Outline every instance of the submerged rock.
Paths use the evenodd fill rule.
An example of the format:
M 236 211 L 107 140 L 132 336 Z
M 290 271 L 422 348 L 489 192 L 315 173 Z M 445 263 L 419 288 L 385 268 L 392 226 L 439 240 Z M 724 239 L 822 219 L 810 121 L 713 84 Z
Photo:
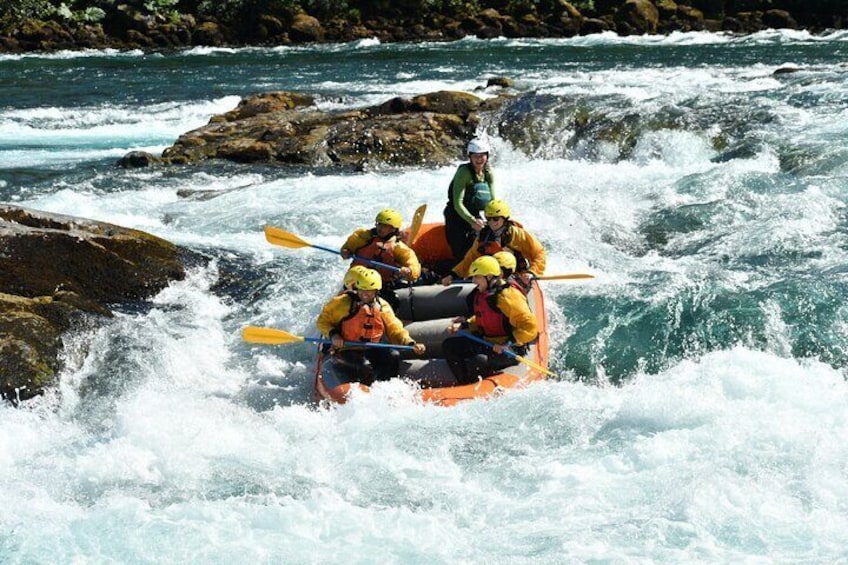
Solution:
M 32 397 L 52 382 L 60 368 L 61 336 L 77 318 L 88 315 L 111 316 L 108 304 L 142 300 L 164 288 L 171 280 L 182 279 L 185 274 L 181 251 L 173 244 L 144 232 L 101 222 L 41 212 L 14 206 L 0 205 L 0 396 L 16 401 Z

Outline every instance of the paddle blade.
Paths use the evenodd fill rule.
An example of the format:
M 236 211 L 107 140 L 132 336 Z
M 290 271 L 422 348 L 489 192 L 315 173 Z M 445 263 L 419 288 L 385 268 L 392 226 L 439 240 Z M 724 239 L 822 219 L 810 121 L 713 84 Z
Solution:
M 552 377 L 556 377 L 556 374 L 549 370 L 545 368 L 539 364 L 529 360 L 524 357 L 518 355 L 514 355 L 515 359 L 524 364 L 538 371 L 546 374 Z
M 272 226 L 266 226 L 264 230 L 267 241 L 272 244 L 290 248 L 295 248 L 310 247 L 313 245 L 294 234 Z
M 423 204 L 416 209 L 409 229 L 409 233 L 407 243 L 411 246 L 415 240 L 422 224 L 425 213 L 426 213 L 427 205 Z
M 595 278 L 594 275 L 582 273 L 576 273 L 574 274 L 546 275 L 538 276 L 534 277 L 534 280 L 565 280 L 584 279 L 588 279 Z
M 252 326 L 243 327 L 242 336 L 243 340 L 247 342 L 253 343 L 274 345 L 303 342 L 306 338 L 279 329 L 258 327 Z

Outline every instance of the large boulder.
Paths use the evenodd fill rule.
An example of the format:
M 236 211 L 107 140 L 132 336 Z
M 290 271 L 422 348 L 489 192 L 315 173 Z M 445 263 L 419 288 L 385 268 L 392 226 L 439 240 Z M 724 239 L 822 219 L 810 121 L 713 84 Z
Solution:
M 31 397 L 51 383 L 60 368 L 61 337 L 76 319 L 93 315 L 110 316 L 109 304 L 139 301 L 162 289 L 172 280 L 184 278 L 183 254 L 175 245 L 146 233 L 101 222 L 41 212 L 8 205 L 0 205 L 0 396 L 15 401 Z
M 163 152 L 161 162 L 175 164 L 195 163 L 208 159 L 223 159 L 245 163 L 269 163 L 315 167 L 344 167 L 358 170 L 373 166 L 445 165 L 462 158 L 464 145 L 479 125 L 479 113 L 497 107 L 501 99 L 484 100 L 464 92 L 441 91 L 409 98 L 395 98 L 373 107 L 340 111 L 321 111 L 310 96 L 285 92 L 266 93 L 244 99 L 235 110 L 211 118 L 209 124 L 180 136 L 174 145 Z M 120 161 L 122 166 L 154 163 L 157 159 L 129 155 Z
M 649 0 L 626 0 L 625 4 L 615 13 L 615 20 L 617 27 L 619 33 L 623 35 L 640 34 L 656 34 L 659 21 L 659 12 L 656 6 Z

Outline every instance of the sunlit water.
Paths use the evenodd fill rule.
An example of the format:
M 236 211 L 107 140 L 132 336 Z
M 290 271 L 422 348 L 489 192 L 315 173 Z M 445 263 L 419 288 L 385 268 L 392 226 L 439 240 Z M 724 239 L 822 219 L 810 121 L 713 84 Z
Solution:
M 0 57 L 0 200 L 33 208 L 97 219 L 148 231 L 202 254 L 207 260 L 142 307 L 123 311 L 98 330 L 81 328 L 66 337 L 67 369 L 54 389 L 20 409 L 0 406 L 0 560 L 9 563 L 432 563 L 827 563 L 848 562 L 848 394 L 845 383 L 848 349 L 846 202 L 848 187 L 848 34 L 769 32 L 742 38 L 703 33 L 657 38 L 584 37 L 567 40 L 502 40 L 414 45 L 353 44 L 277 49 L 201 49 L 170 55 L 105 52 Z M 545 283 L 557 380 L 449 409 L 419 405 L 405 382 L 386 383 L 338 409 L 320 409 L 311 403 L 311 349 L 302 345 L 258 348 L 240 342 L 239 329 L 249 323 L 305 333 L 344 272 L 344 262 L 324 251 L 272 248 L 261 235 L 264 224 L 277 225 L 321 245 L 335 246 L 385 206 L 409 215 L 418 204 L 428 203 L 428 219 L 439 220 L 453 166 L 332 175 L 220 164 L 186 168 L 121 171 L 113 162 L 129 150 L 161 151 L 183 133 L 234 107 L 240 96 L 273 89 L 313 93 L 323 109 L 354 107 L 444 89 L 473 91 L 494 76 L 509 76 L 536 114 L 525 140 L 508 121 L 490 125 L 499 193 L 548 249 L 549 273 L 592 272 L 592 282 Z M 626 150 L 603 136 L 575 136 L 574 107 L 602 113 L 636 133 Z M 775 69 L 792 66 L 799 72 L 774 75 Z

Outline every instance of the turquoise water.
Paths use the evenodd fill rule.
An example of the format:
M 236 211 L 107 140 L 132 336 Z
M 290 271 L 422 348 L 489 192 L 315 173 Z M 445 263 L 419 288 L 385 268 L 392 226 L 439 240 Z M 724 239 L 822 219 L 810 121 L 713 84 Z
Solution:
M 23 409 L 0 408 L 0 561 L 12 563 L 432 563 L 815 563 L 848 561 L 848 414 L 845 379 L 848 351 L 846 202 L 848 197 L 848 35 L 768 32 L 743 38 L 687 33 L 664 38 L 623 38 L 607 35 L 561 40 L 469 40 L 450 44 L 382 45 L 376 42 L 280 49 L 200 50 L 164 55 L 100 52 L 0 57 L 0 200 L 48 211 L 87 217 L 149 231 L 203 254 L 211 260 L 155 297 L 150 307 L 123 312 L 99 331 L 80 329 L 66 338 L 67 367 L 56 388 Z M 324 109 L 356 107 L 443 89 L 475 91 L 495 75 L 514 78 L 519 101 L 488 126 L 500 194 L 548 248 L 549 273 L 591 272 L 593 281 L 546 283 L 556 379 L 492 400 L 445 409 L 417 404 L 408 385 L 390 382 L 336 410 L 312 406 L 309 347 L 251 348 L 239 340 L 239 328 L 250 323 L 305 333 L 344 271 L 345 263 L 321 251 L 272 248 L 261 235 L 263 225 L 275 224 L 319 244 L 336 247 L 354 227 L 369 224 L 377 210 L 390 205 L 409 215 L 422 202 L 438 220 L 453 166 L 332 175 L 228 164 L 131 171 L 114 168 L 115 160 L 133 148 L 157 152 L 249 93 L 276 90 L 311 92 Z M 576 116 L 592 115 L 589 127 L 577 127 Z

